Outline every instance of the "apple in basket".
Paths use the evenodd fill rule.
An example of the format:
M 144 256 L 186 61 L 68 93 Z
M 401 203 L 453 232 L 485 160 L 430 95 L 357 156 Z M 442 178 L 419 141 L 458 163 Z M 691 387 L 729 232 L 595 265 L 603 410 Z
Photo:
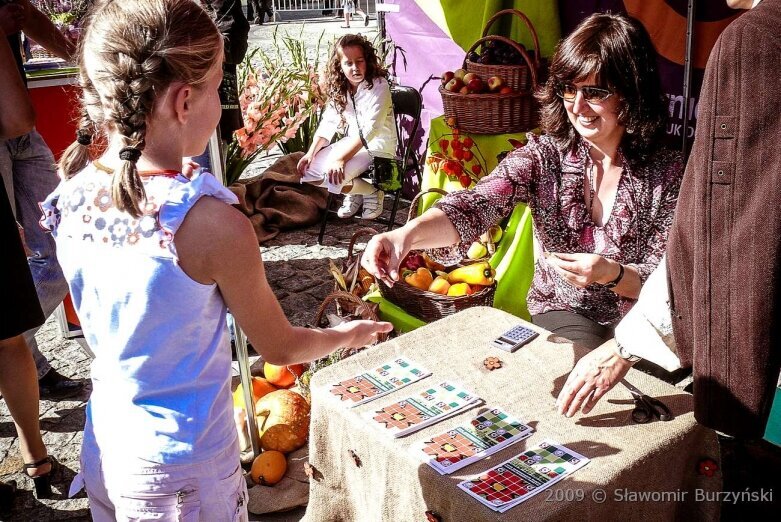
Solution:
M 463 80 L 464 83 L 467 84 L 474 79 L 479 77 L 476 73 L 470 72 L 469 72 L 464 75 Z
M 485 86 L 484 85 L 483 80 L 476 76 L 470 79 L 466 84 L 467 88 L 473 93 L 479 93 L 483 92 Z
M 463 81 L 465 76 L 467 73 L 467 71 L 461 68 L 460 68 L 455 71 L 454 72 L 454 77 L 459 79 Z
M 458 92 L 461 94 L 467 94 L 471 93 L 471 92 L 467 86 L 465 85 L 461 87 L 461 88 Z
M 501 88 L 505 85 L 504 81 L 501 77 L 497 76 L 492 76 L 486 81 L 489 92 L 499 92 Z
M 442 85 L 445 85 L 451 80 L 455 77 L 455 75 L 453 71 L 447 71 L 442 74 L 441 79 Z
M 511 94 L 515 92 L 511 87 L 508 86 L 504 86 L 499 90 L 499 94 Z
M 464 85 L 462 80 L 454 77 L 445 84 L 444 89 L 450 92 L 459 92 Z

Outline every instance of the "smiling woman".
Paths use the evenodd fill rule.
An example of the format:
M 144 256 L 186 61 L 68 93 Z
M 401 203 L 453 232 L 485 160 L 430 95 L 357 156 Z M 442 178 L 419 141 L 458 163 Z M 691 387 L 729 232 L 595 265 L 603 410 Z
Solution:
M 389 282 L 398 278 L 398 263 L 410 249 L 430 248 L 441 262 L 455 262 L 464 257 L 469 246 L 479 235 L 509 214 L 518 202 L 529 204 L 540 249 L 527 302 L 534 322 L 563 337 L 592 348 L 613 336 L 613 327 L 635 302 L 642 283 L 661 260 L 678 193 L 683 167 L 680 154 L 660 148 L 658 140 L 663 131 L 666 112 L 650 38 L 639 22 L 625 15 L 595 14 L 583 21 L 573 33 L 561 42 L 551 62 L 549 79 L 538 95 L 542 108 L 541 124 L 546 134 L 541 137 L 530 134 L 527 146 L 512 151 L 493 172 L 471 190 L 452 193 L 439 201 L 434 208 L 402 228 L 374 237 L 367 247 L 364 260 L 367 270 Z

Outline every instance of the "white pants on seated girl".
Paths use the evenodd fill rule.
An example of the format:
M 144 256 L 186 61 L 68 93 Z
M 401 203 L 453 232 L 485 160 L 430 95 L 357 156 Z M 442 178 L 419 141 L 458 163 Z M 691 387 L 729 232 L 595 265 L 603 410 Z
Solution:
M 366 148 L 362 148 L 344 164 L 344 182 L 340 185 L 334 185 L 329 182 L 326 170 L 331 164 L 335 158 L 334 144 L 330 144 L 319 151 L 315 156 L 300 181 L 326 187 L 332 194 L 339 194 L 344 185 L 349 185 L 354 180 L 353 187 L 350 194 L 370 194 L 376 190 L 372 185 L 357 178 L 371 166 L 372 159 Z
M 239 459 L 239 449 L 235 443 L 209 460 L 201 463 L 172 465 L 156 464 L 138 459 L 129 462 L 120 455 L 101 454 L 93 448 L 83 448 L 80 473 L 74 481 L 82 480 L 88 495 L 92 519 L 96 522 L 153 520 L 163 522 L 242 522 L 248 521 L 247 504 L 248 494 Z

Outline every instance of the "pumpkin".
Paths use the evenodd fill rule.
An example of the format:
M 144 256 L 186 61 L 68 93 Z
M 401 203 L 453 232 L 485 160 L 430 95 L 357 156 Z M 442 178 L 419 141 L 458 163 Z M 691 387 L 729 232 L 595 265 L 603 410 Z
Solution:
M 277 387 L 270 383 L 267 379 L 259 377 L 252 377 L 252 387 L 253 405 L 256 404 L 259 399 L 271 392 L 277 390 Z M 244 393 L 243 388 L 240 383 L 233 394 L 233 402 L 234 408 L 238 408 L 245 409 Z
M 301 376 L 304 370 L 303 365 L 301 364 L 295 364 L 284 366 L 273 365 L 267 362 L 264 363 L 263 372 L 265 377 L 270 383 L 280 388 L 290 388 L 295 382 L 297 377 Z
M 273 450 L 288 453 L 305 445 L 307 440 L 310 416 L 310 405 L 303 396 L 290 390 L 282 389 L 270 393 L 261 398 L 256 405 L 255 414 L 256 414 L 261 446 L 264 450 Z

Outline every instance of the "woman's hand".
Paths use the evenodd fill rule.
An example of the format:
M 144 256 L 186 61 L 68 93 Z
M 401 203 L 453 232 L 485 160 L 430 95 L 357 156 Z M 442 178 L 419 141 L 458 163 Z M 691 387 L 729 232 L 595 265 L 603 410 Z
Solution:
M 362 266 L 371 274 L 391 287 L 399 278 L 399 265 L 410 249 L 403 227 L 396 230 L 376 235 L 368 242 L 361 259 Z
M 331 164 L 327 169 L 327 174 L 329 181 L 331 185 L 340 186 L 344 183 L 345 176 L 344 173 L 344 160 L 334 160 Z
M 300 176 L 303 176 L 306 172 L 312 160 L 312 155 L 307 153 L 303 156 L 302 156 L 297 164 L 297 170 Z
M 583 253 L 551 253 L 545 258 L 562 277 L 574 285 L 580 287 L 585 287 L 593 283 L 605 284 L 616 279 L 620 270 L 620 264 L 597 254 Z
M 570 374 L 556 401 L 556 407 L 559 413 L 568 417 L 572 416 L 580 410 L 585 414 L 592 410 L 595 405 L 605 393 L 621 381 L 633 364 L 620 357 L 616 352 L 615 340 L 611 339 L 581 358 L 577 363 Z
M 377 322 L 369 320 L 356 320 L 343 323 L 331 328 L 339 332 L 347 337 L 347 341 L 345 342 L 343 347 L 348 348 L 358 348 L 372 344 L 377 341 L 377 338 L 380 333 L 387 333 L 393 330 L 393 325 L 388 322 Z

